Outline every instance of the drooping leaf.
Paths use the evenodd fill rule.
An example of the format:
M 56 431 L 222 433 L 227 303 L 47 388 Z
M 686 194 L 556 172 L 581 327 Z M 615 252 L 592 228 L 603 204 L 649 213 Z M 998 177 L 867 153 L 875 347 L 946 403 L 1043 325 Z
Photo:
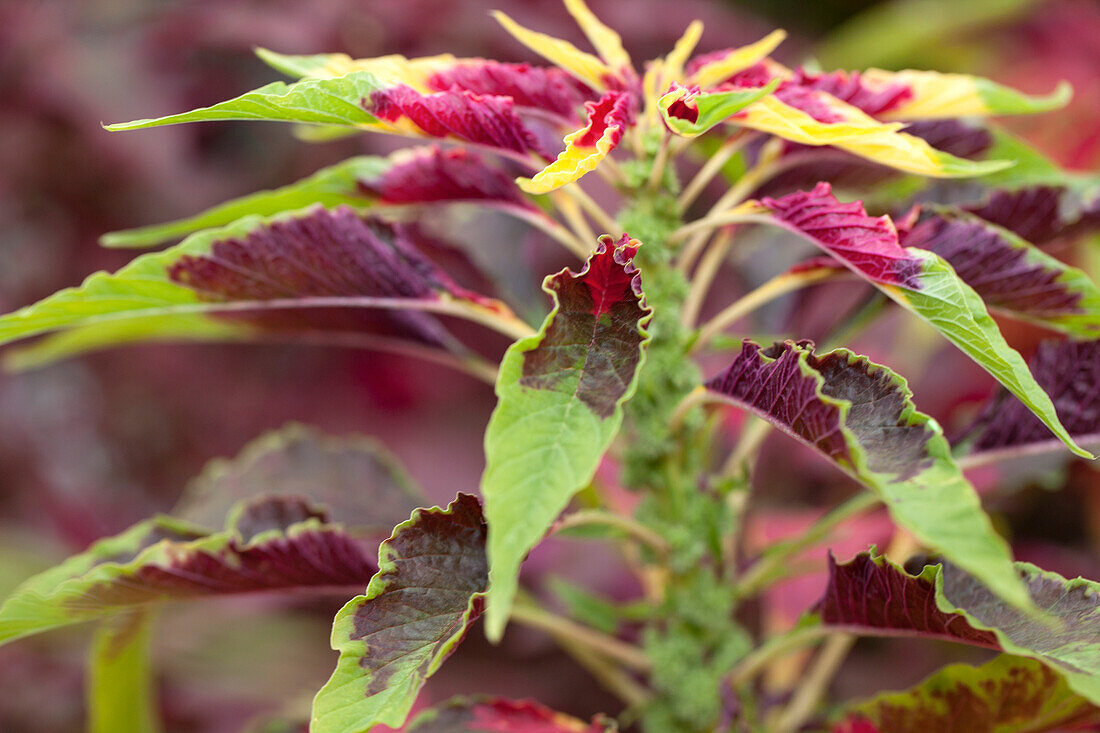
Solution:
M 880 69 L 868 69 L 862 73 L 863 82 L 874 88 L 903 87 L 909 90 L 907 97 L 896 106 L 882 112 L 886 119 L 906 120 L 1041 113 L 1063 108 L 1072 98 L 1072 89 L 1067 82 L 1061 82 L 1053 92 L 1044 96 L 1031 96 L 981 77 L 930 71 L 906 70 L 893 72 Z
M 960 278 L 975 291 L 990 308 L 1080 337 L 1100 336 L 1100 290 L 1084 272 L 1063 263 L 1007 230 L 959 210 L 942 207 L 931 207 L 932 215 L 924 218 L 905 234 L 901 241 L 904 246 L 924 249 L 935 253 L 948 262 Z
M 587 121 L 586 126 L 564 137 L 565 148 L 552 163 L 540 171 L 532 179 L 520 178 L 516 182 L 526 192 L 536 194 L 547 193 L 579 179 L 596 168 L 600 163 L 618 144 L 631 118 L 629 96 L 620 92 L 608 92 L 599 101 L 586 103 Z
M 369 126 L 378 122 L 361 104 L 363 99 L 368 99 L 380 86 L 378 80 L 368 72 L 359 71 L 335 78 L 307 79 L 289 85 L 282 82 L 275 82 L 225 102 L 179 114 L 107 125 L 106 129 L 112 131 L 134 130 L 166 125 L 203 121 L 238 120 L 258 120 L 348 126 Z
M 589 482 L 622 421 L 622 405 L 633 393 L 648 337 L 644 328 L 651 314 L 642 297 L 640 276 L 631 262 L 639 244 L 625 235 L 617 243 L 605 235 L 579 275 L 566 270 L 547 278 L 543 287 L 554 298 L 554 307 L 537 334 L 514 343 L 504 356 L 496 389 L 498 403 L 485 434 L 486 466 L 481 485 L 489 528 L 490 584 L 486 631 L 491 639 L 500 639 L 516 592 L 520 563 L 575 494 Z
M 618 730 L 616 726 L 600 717 L 587 724 L 571 716 L 553 711 L 533 701 L 478 697 L 470 699 L 462 698 L 453 699 L 420 715 L 405 729 L 405 733 L 609 733 Z
M 128 319 L 160 319 L 158 323 L 171 325 L 173 315 L 209 316 L 237 313 L 234 322 L 254 328 L 282 330 L 330 328 L 347 325 L 360 332 L 372 325 L 348 310 L 331 313 L 332 309 L 381 308 L 443 309 L 452 304 L 475 315 L 506 312 L 504 305 L 462 289 L 412 244 L 406 227 L 362 218 L 348 207 L 333 210 L 315 209 L 270 218 L 246 217 L 227 227 L 195 233 L 171 249 L 140 256 L 115 274 L 95 273 L 80 286 L 68 289 L 0 318 L 0 344 L 57 330 L 117 324 Z M 392 313 L 376 324 L 432 344 L 447 344 L 450 338 L 439 323 L 424 313 Z
M 150 644 L 153 628 L 153 614 L 146 611 L 136 611 L 103 622 L 97 631 L 91 647 L 86 688 L 88 712 L 88 733 L 157 733 L 161 728 L 158 720 L 153 675 L 150 665 Z
M 774 94 L 763 98 L 732 117 L 730 123 L 771 134 L 799 144 L 815 146 L 830 145 L 874 162 L 908 172 L 931 177 L 969 177 L 989 174 L 1013 165 L 1010 161 L 992 160 L 975 161 L 957 157 L 933 148 L 922 138 L 900 131 L 901 123 L 881 123 L 859 109 L 823 92 L 796 86 L 786 87 L 781 85 Z
M 289 499 L 264 499 L 239 506 L 229 519 L 226 531 L 211 533 L 188 522 L 161 516 L 140 523 L 116 536 L 98 541 L 86 551 L 24 582 L 0 607 L 0 643 L 61 626 L 99 618 L 165 601 L 280 589 L 340 587 L 365 583 L 376 569 L 365 547 L 336 525 L 328 524 L 323 513 L 302 501 Z
M 1045 614 L 1032 617 L 1005 603 L 972 575 L 953 563 L 926 566 L 919 575 L 912 575 L 885 557 L 863 553 L 846 565 L 832 563 L 828 588 L 819 608 L 824 623 L 858 633 L 930 636 L 987 647 L 994 646 L 1012 654 L 1038 659 L 1060 673 L 1075 692 L 1100 705 L 1100 584 L 1081 578 L 1070 580 L 1023 562 L 1014 565 L 1035 605 Z
M 1057 672 L 1031 659 L 1004 654 L 979 667 L 961 664 L 947 666 L 907 691 L 884 693 L 846 707 L 839 722 L 833 727 L 833 733 L 926 733 L 930 731 L 987 731 L 991 733 L 1035 733 L 1076 729 L 1079 725 L 1096 722 L 1100 717 L 1100 709 L 1072 691 Z
M 719 124 L 727 120 L 730 116 L 775 90 L 779 81 L 775 81 L 758 89 L 735 90 L 701 93 L 698 87 L 687 87 L 674 82 L 669 91 L 658 100 L 658 107 L 666 125 L 676 134 L 690 138 L 699 136 Z
M 1100 228 L 1100 191 L 1091 191 L 1084 195 L 1066 186 L 1032 186 L 1013 190 L 996 189 L 980 203 L 962 207 L 967 211 L 993 224 L 1008 230 L 1030 243 L 1041 246 L 1057 239 L 1076 237 Z
M 291 424 L 260 437 L 246 446 L 236 458 L 213 460 L 188 486 L 174 513 L 178 517 L 206 527 L 218 526 L 234 505 L 243 500 L 253 500 L 263 496 L 301 497 L 326 510 L 329 517 L 352 532 L 369 535 L 388 534 L 394 526 L 408 518 L 413 509 L 424 504 L 423 494 L 393 456 L 374 439 L 363 436 L 331 437 L 302 424 Z
M 314 699 L 310 731 L 317 733 L 360 733 L 379 723 L 395 727 L 403 725 L 422 685 L 454 650 L 480 612 L 487 582 L 486 529 L 478 499 L 461 492 L 447 508 L 419 509 L 379 547 L 379 572 L 372 578 L 366 592 L 348 602 L 335 617 L 331 644 L 340 655 L 335 672 Z
M 1077 455 L 1092 457 L 1076 444 L 1060 422 L 1049 397 L 1035 381 L 1021 356 L 1007 344 L 978 294 L 963 281 L 942 258 L 928 251 L 901 247 L 894 223 L 887 217 L 869 217 L 859 202 L 841 203 L 832 196 L 829 184 L 821 182 L 813 191 L 795 193 L 778 199 L 764 198 L 759 204 L 760 210 L 769 213 L 761 220 L 776 224 L 806 238 L 876 286 L 897 303 L 926 321 L 1018 397 Z
M 728 369 L 707 383 L 707 389 L 716 397 L 749 410 L 810 447 L 882 497 L 894 522 L 989 584 L 1001 596 L 1017 607 L 1028 608 L 1030 601 L 1013 568 L 1008 544 L 996 533 L 975 492 L 952 459 L 949 446 L 936 422 L 916 409 L 905 381 L 887 368 L 842 348 L 817 356 L 808 342 L 782 342 L 765 349 L 746 339 L 741 352 Z
M 1100 341 L 1051 341 L 1041 343 L 1029 364 L 1040 386 L 1050 395 L 1059 416 L 1069 432 L 1081 443 L 1088 445 L 1100 445 Z M 1023 404 L 1009 393 L 1002 391 L 989 402 L 968 432 L 971 453 L 1012 455 L 1057 450 L 1057 445 L 1043 425 Z
M 1095 173 L 1086 173 L 1064 170 L 1052 160 L 1018 137 L 1000 127 L 990 123 L 985 124 L 992 138 L 992 144 L 985 153 L 988 159 L 1003 159 L 1015 161 L 1013 167 L 984 176 L 976 181 L 986 186 L 998 188 L 1013 189 L 1036 186 L 1068 187 L 1073 192 L 1083 192 L 1100 186 L 1100 180 Z

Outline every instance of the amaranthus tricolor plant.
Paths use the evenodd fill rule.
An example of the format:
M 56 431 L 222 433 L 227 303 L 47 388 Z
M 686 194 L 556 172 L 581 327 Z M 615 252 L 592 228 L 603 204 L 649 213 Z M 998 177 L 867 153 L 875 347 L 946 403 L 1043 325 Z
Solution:
M 637 68 L 617 36 L 577 0 L 565 0 L 596 54 L 495 16 L 508 33 L 554 65 L 541 67 L 480 59 L 258 55 L 296 82 L 276 82 L 210 108 L 107 127 L 126 130 L 204 120 L 283 120 L 314 140 L 367 131 L 436 141 L 386 157 L 356 157 L 286 187 L 234 200 L 185 220 L 107 235 L 107 247 L 145 247 L 184 240 L 0 319 L 0 342 L 45 337 L 8 355 L 26 365 L 142 340 L 280 340 L 351 345 L 433 360 L 495 384 L 498 405 L 486 429 L 480 500 L 465 486 L 447 508 L 426 508 L 400 468 L 373 441 L 327 441 L 300 427 L 263 439 L 236 462 L 213 468 L 173 514 L 148 520 L 27 581 L 0 608 L 2 642 L 90 619 L 100 623 L 89 666 L 92 730 L 157 730 L 144 652 L 159 603 L 224 594 L 366 585 L 337 615 L 331 633 L 337 668 L 313 700 L 309 731 L 352 733 L 390 726 L 412 731 L 601 731 L 635 727 L 652 733 L 824 729 L 841 731 L 1054 730 L 1100 718 L 1100 586 L 1016 562 L 963 471 L 1020 456 L 1065 451 L 1091 458 L 1084 446 L 1100 444 L 1100 292 L 1086 275 L 1045 250 L 1100 223 L 1096 179 L 1065 173 L 980 117 L 1057 110 L 1069 97 L 1068 87 L 1038 99 L 976 77 L 921 71 L 822 72 L 787 68 L 769 57 L 785 36 L 780 30 L 751 45 L 693 57 L 704 28 L 694 22 L 668 55 Z M 820 348 L 793 332 L 769 345 L 730 336 L 779 297 L 838 280 L 867 293 L 859 309 L 832 314 L 831 341 L 848 342 L 895 307 L 926 323 L 998 381 L 1002 389 L 953 442 L 917 405 L 902 375 L 844 347 Z M 545 631 L 624 704 L 587 724 L 533 703 L 491 697 L 452 701 L 408 720 L 420 690 L 483 613 L 485 635 L 498 642 L 510 621 Z M 545 278 L 551 308 L 537 329 L 500 300 L 466 288 L 442 264 L 441 248 L 411 222 L 426 208 L 459 204 L 496 209 L 529 225 L 583 263 Z M 745 531 L 759 446 L 774 427 L 849 475 L 859 488 L 798 537 L 753 550 Z M 983 666 L 949 666 L 913 689 L 836 708 L 827 697 L 828 682 L 859 635 L 913 636 L 974 645 L 1001 653 Z M 615 602 L 567 592 L 565 616 L 520 582 L 523 559 L 548 534 L 612 540 L 636 577 L 639 597 Z M 889 546 L 830 562 L 821 597 L 792 629 L 762 630 L 753 610 L 776 584 L 796 574 L 804 551 L 831 543 L 838 526 L 883 504 L 896 528 Z M 777 227 L 809 242 L 820 254 L 783 268 L 703 322 L 707 297 L 730 257 L 760 244 L 749 235 L 758 227 Z M 1039 325 L 1064 337 L 1042 345 L 1030 367 L 1006 341 L 989 311 Z M 499 363 L 461 340 L 452 319 L 467 319 L 514 340 Z M 892 215 L 870 216 L 860 200 L 840 201 L 832 186 L 875 201 Z M 798 671 L 784 690 L 762 680 L 793 662 Z M 593 606 L 613 619 L 609 630 L 593 619 Z M 374 556 L 370 540 L 396 526 Z M 343 470 L 309 474 L 322 459 Z M 768 243 L 793 249 L 794 237 Z

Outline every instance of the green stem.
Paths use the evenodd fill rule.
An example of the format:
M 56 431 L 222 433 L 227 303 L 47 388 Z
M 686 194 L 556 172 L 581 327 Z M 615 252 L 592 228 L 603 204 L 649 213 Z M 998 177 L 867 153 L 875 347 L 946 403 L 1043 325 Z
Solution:
M 709 183 L 721 170 L 731 158 L 739 152 L 753 136 L 743 131 L 732 135 L 722 145 L 705 163 L 685 188 L 678 200 L 678 204 L 681 211 L 686 211 Z
M 867 491 L 861 491 L 817 520 L 805 533 L 794 539 L 772 545 L 751 568 L 745 572 L 736 583 L 739 597 L 751 597 L 785 574 L 792 558 L 804 550 L 824 541 L 836 527 L 851 518 L 877 505 L 881 501 L 877 495 Z
M 769 639 L 744 657 L 731 672 L 730 681 L 733 686 L 737 687 L 750 681 L 773 661 L 789 654 L 820 642 L 830 633 L 829 629 L 819 624 L 795 629 L 782 635 Z
M 804 676 L 788 706 L 784 709 L 774 725 L 774 730 L 778 733 L 793 733 L 801 728 L 803 724 L 813 713 L 838 669 L 843 663 L 857 638 L 851 634 L 837 633 L 830 636 L 814 661 L 808 673 Z
M 669 550 L 668 542 L 660 535 L 632 518 L 611 512 L 595 509 L 590 510 L 582 510 L 566 516 L 555 525 L 554 531 L 559 532 L 573 527 L 597 525 L 613 527 L 621 530 L 650 548 L 660 555 L 666 555 Z
M 527 602 L 519 602 L 513 607 L 511 619 L 517 623 L 541 630 L 556 636 L 561 635 L 630 669 L 641 672 L 647 672 L 651 666 L 650 660 L 641 649 L 618 639 L 547 611 Z

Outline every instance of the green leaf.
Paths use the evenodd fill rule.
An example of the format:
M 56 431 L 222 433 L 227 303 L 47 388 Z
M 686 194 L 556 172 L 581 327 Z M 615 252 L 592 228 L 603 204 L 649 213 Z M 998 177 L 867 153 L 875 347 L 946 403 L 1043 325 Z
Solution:
M 262 191 L 228 201 L 193 216 L 165 223 L 105 234 L 100 239 L 100 245 L 110 248 L 143 248 L 188 235 L 198 230 L 224 226 L 250 215 L 271 216 L 290 210 L 302 209 L 314 204 L 320 204 L 329 208 L 344 204 L 361 207 L 369 203 L 369 197 L 359 190 L 358 182 L 377 177 L 393 164 L 389 159 L 375 156 L 359 156 L 324 169 L 308 177 L 277 189 Z
M 1070 580 L 1027 563 L 1017 562 L 1014 567 L 1035 607 L 1042 609 L 1042 614 L 1027 614 L 1004 601 L 979 578 L 952 562 L 925 566 L 920 574 L 914 576 L 887 558 L 870 553 L 862 553 L 846 564 L 831 564 L 829 586 L 818 608 L 825 624 L 853 633 L 930 637 L 1001 650 L 1039 660 L 1064 676 L 1069 686 L 1095 704 L 1100 704 L 1100 583 L 1080 578 Z
M 634 392 L 648 337 L 644 327 L 651 315 L 641 293 L 640 277 L 631 262 L 639 244 L 625 235 L 616 244 L 605 235 L 579 275 L 566 270 L 545 280 L 543 288 L 555 299 L 554 307 L 537 334 L 514 343 L 504 356 L 496 388 L 498 403 L 485 434 L 486 466 L 481 485 L 489 528 L 488 548 L 490 575 L 486 630 L 490 640 L 501 638 L 517 588 L 520 564 L 575 494 L 589 483 L 602 457 L 622 423 L 622 405 Z
M 840 723 L 832 729 L 837 733 L 925 733 L 933 731 L 987 731 L 991 733 L 1035 733 L 1076 728 L 1077 724 L 1095 721 L 1100 717 L 1100 710 L 1070 689 L 1061 675 L 1040 663 L 1030 659 L 1004 654 L 979 667 L 959 663 L 945 667 L 909 690 L 880 694 L 871 699 L 846 706 Z
M 324 514 L 300 500 L 264 499 L 238 506 L 228 520 L 226 531 L 214 533 L 178 519 L 160 516 L 142 522 L 120 534 L 94 543 L 89 549 L 26 581 L 0 606 L 0 644 L 54 628 L 105 617 L 167 601 L 281 589 L 359 585 L 373 574 L 374 566 L 364 546 L 338 526 L 324 522 Z
M 140 256 L 114 274 L 94 273 L 79 287 L 65 289 L 37 303 L 0 317 L 0 344 L 64 329 L 79 329 L 62 342 L 49 342 L 40 350 L 20 358 L 25 363 L 118 343 L 171 338 L 210 338 L 222 340 L 272 333 L 279 335 L 348 331 L 369 335 L 382 329 L 435 346 L 454 347 L 453 338 L 431 317 L 423 313 L 405 313 L 367 322 L 345 312 L 342 320 L 332 309 L 440 310 L 493 318 L 507 310 L 503 305 L 460 288 L 409 240 L 406 229 L 374 219 L 364 219 L 347 207 L 330 210 L 318 207 L 268 218 L 248 216 L 228 226 L 195 233 L 173 248 Z
M 980 578 L 1013 606 L 1033 611 L 1031 600 L 1013 567 L 1008 544 L 996 533 L 974 490 L 951 457 L 949 445 L 936 421 L 915 409 L 906 381 L 889 369 L 842 348 L 817 356 L 806 342 L 783 342 L 766 349 L 746 340 L 741 353 L 726 371 L 706 383 L 708 391 L 726 401 L 750 410 L 831 460 L 836 466 L 876 492 L 886 504 L 893 520 L 925 543 Z
M 155 733 L 161 729 L 157 719 L 156 702 L 149 650 L 153 626 L 152 613 L 138 611 L 105 621 L 97 631 L 92 644 L 86 688 L 88 707 L 88 733 Z
M 474 497 L 461 493 L 447 508 L 419 509 L 379 547 L 379 571 L 371 580 L 365 595 L 350 600 L 334 618 L 331 647 L 340 653 L 335 672 L 314 699 L 310 731 L 314 733 L 361 733 L 378 724 L 402 727 L 422 685 L 454 650 L 478 615 L 487 581 L 486 530 L 479 503 Z
M 382 86 L 369 72 L 358 71 L 337 78 L 307 79 L 290 84 L 275 82 L 225 102 L 179 114 L 106 125 L 105 130 L 122 131 L 201 121 L 246 120 L 279 121 L 332 125 L 367 125 L 377 122 L 376 118 L 365 110 L 360 102 Z
M 1025 404 L 1076 454 L 1088 458 L 1094 457 L 1076 444 L 1059 420 L 1050 397 L 1037 384 L 1019 353 L 1008 345 L 979 295 L 957 275 L 948 263 L 931 251 L 901 247 L 896 227 L 888 217 L 869 217 L 860 202 L 841 203 L 834 198 L 828 183 L 819 183 L 812 191 L 795 193 L 776 199 L 768 197 L 745 205 L 745 211 L 763 210 L 767 216 L 748 213 L 745 219 L 778 225 L 807 239 L 878 288 L 895 302 L 924 320 L 994 377 Z
M 1016 161 L 1013 167 L 976 178 L 976 182 L 986 186 L 1011 189 L 1016 189 L 1027 186 L 1067 186 L 1071 191 L 1082 192 L 1100 186 L 1100 174 L 1065 170 L 1036 149 L 999 126 L 988 123 L 987 130 L 992 136 L 992 145 L 984 152 L 984 158 L 989 160 L 1006 159 Z
M 658 107 L 665 122 L 675 133 L 689 138 L 701 135 L 749 105 L 770 94 L 779 86 L 781 80 L 777 78 L 762 87 L 754 89 L 696 93 L 678 84 L 674 84 L 673 89 L 658 100 Z
M 414 509 L 425 503 L 422 491 L 395 458 L 377 440 L 364 436 L 333 437 L 307 425 L 292 423 L 261 436 L 247 445 L 233 459 L 219 458 L 208 463 L 200 475 L 190 482 L 173 514 L 184 520 L 208 527 L 217 527 L 239 502 L 271 497 L 302 498 L 325 510 L 327 515 L 353 533 L 366 535 L 389 534 L 394 526 L 406 520 Z

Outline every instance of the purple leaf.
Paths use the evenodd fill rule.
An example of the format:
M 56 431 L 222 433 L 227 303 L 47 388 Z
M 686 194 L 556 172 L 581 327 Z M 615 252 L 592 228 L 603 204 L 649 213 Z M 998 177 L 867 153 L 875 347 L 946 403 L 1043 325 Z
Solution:
M 782 342 L 765 349 L 745 340 L 741 352 L 728 369 L 705 385 L 716 398 L 749 410 L 816 451 L 882 497 L 895 523 L 910 530 L 920 539 L 984 579 L 1019 606 L 1027 608 L 1028 600 L 1011 564 L 1009 547 L 995 532 L 974 491 L 951 458 L 948 445 L 935 421 L 916 410 L 904 380 L 888 369 L 843 349 L 816 356 L 808 342 Z
M 354 586 L 366 582 L 376 569 L 367 545 L 359 543 L 338 526 L 328 524 L 323 512 L 298 498 L 263 498 L 240 505 L 231 515 L 226 531 L 210 533 L 166 516 L 147 520 L 119 535 L 97 542 L 89 550 L 25 582 L 0 608 L 0 642 L 53 628 L 107 616 L 127 609 L 165 601 L 262 591 Z
M 811 192 L 798 192 L 779 198 L 764 197 L 760 202 L 771 214 L 777 224 L 809 239 L 849 267 L 872 281 L 889 285 L 898 285 L 915 290 L 921 288 L 922 261 L 905 250 L 898 241 L 898 232 L 889 217 L 870 217 L 860 201 L 841 203 L 832 195 L 830 184 L 821 182 Z
M 538 67 L 527 64 L 513 64 L 481 59 L 460 61 L 450 68 L 438 71 L 427 78 L 427 86 L 438 91 L 464 90 L 475 94 L 509 97 L 517 107 L 548 112 L 570 122 L 579 121 L 578 110 L 583 103 L 594 96 L 593 91 L 565 71 L 555 67 Z
M 437 138 L 449 138 L 524 155 L 529 153 L 544 154 L 535 136 L 527 127 L 515 111 L 515 103 L 510 97 L 478 94 L 460 90 L 422 94 L 404 83 L 372 92 L 366 107 L 367 111 L 400 131 L 408 129 L 420 134 Z
M 331 518 L 357 534 L 376 536 L 382 533 L 388 535 L 394 526 L 408 518 L 412 510 L 424 503 L 419 489 L 391 455 L 374 439 L 358 436 L 331 438 L 308 426 L 293 424 L 260 437 L 245 447 L 236 458 L 213 460 L 197 478 L 190 483 L 174 514 L 180 518 L 210 527 L 219 526 L 232 507 L 240 501 L 263 496 L 302 497 L 323 508 Z
M 613 723 L 599 716 L 589 724 L 567 715 L 553 711 L 531 700 L 511 700 L 500 698 L 482 698 L 466 699 L 458 698 L 447 702 L 420 715 L 405 729 L 405 733 L 608 733 L 618 729 Z
M 1100 702 L 1100 584 L 1080 578 L 1069 580 L 1026 563 L 1016 563 L 1015 568 L 1040 614 L 1028 614 L 1008 605 L 972 576 L 952 563 L 925 567 L 919 575 L 911 574 L 884 557 L 863 553 L 847 564 L 833 566 L 825 595 L 819 606 L 823 623 L 857 633 L 926 636 L 997 649 L 1037 659 L 1064 675 L 1071 688 L 1095 703 Z
M 506 174 L 499 168 L 489 165 L 477 154 L 460 148 L 445 150 L 432 146 L 401 151 L 391 157 L 392 164 L 374 179 L 359 181 L 360 191 L 386 204 L 411 204 L 435 202 L 466 202 L 510 206 L 533 211 L 539 210 L 523 194 L 512 177 Z
M 1081 725 L 1100 720 L 1100 710 L 1070 689 L 1061 675 L 1038 662 L 1030 659 L 1004 654 L 979 667 L 960 664 L 945 667 L 909 690 L 880 694 L 869 700 L 851 704 L 844 710 L 841 721 L 834 726 L 833 733 L 927 733 L 934 731 L 1017 733 L 1042 733 L 1046 731 L 1079 730 Z
M 902 239 L 902 244 L 935 252 L 950 264 L 958 276 L 975 290 L 989 307 L 1081 337 L 1093 336 L 1100 332 L 1100 292 L 1085 273 L 1062 263 L 1009 231 L 965 212 L 945 207 L 933 207 Z
M 410 519 L 396 528 L 393 535 L 379 549 L 379 573 L 372 578 L 365 594 L 350 600 L 335 618 L 332 635 L 333 648 L 341 653 L 335 671 L 313 701 L 313 725 L 335 733 L 365 730 L 378 723 L 401 727 L 422 685 L 454 650 L 481 611 L 481 599 L 489 579 L 485 549 L 486 528 L 478 499 L 461 492 L 448 508 L 418 509 Z
M 1041 343 L 1029 365 L 1038 383 L 1051 397 L 1060 418 L 1070 433 L 1085 442 L 1096 442 L 1100 437 L 1100 341 L 1049 341 Z M 973 442 L 971 449 L 972 453 L 1025 453 L 1035 450 L 1056 450 L 1060 444 L 1051 440 L 1049 433 L 1027 408 L 1011 395 L 1002 391 L 989 402 L 968 432 Z
M 1045 245 L 1056 239 L 1080 236 L 1100 227 L 1100 195 L 1083 197 L 1064 186 L 1033 186 L 1012 191 L 1006 190 L 995 190 L 981 203 L 963 207 L 968 211 L 981 218 L 1014 233 L 1023 239 L 1036 245 Z

